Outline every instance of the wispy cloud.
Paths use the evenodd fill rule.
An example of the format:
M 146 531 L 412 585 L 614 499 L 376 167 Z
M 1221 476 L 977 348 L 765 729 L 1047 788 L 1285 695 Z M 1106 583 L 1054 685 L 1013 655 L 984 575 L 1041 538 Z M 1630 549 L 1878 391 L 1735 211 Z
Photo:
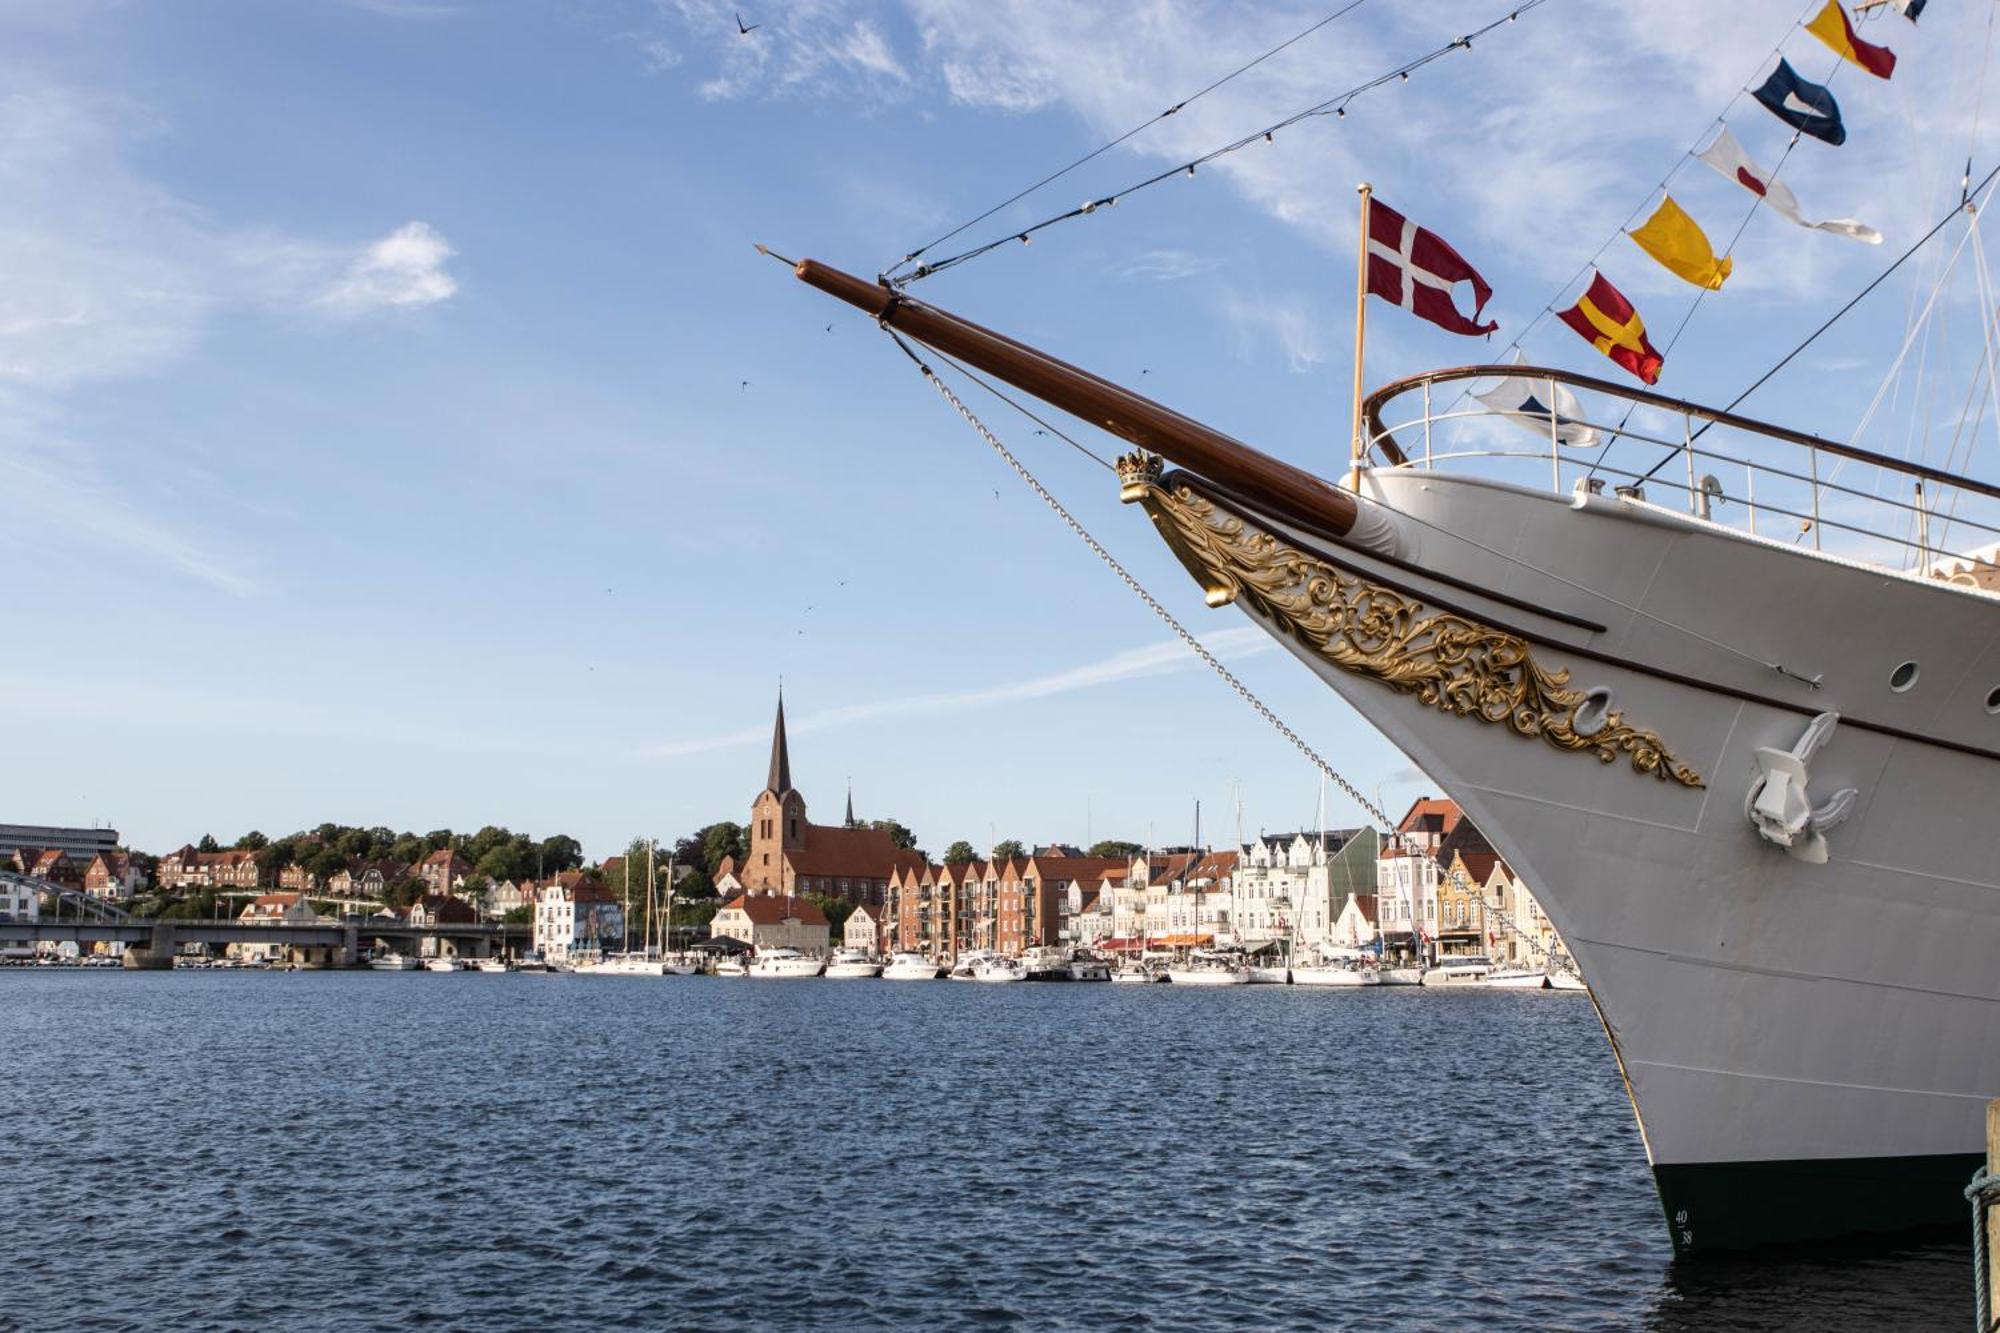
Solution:
M 421 221 L 411 221 L 366 248 L 322 295 L 319 303 L 344 314 L 354 314 L 385 307 L 413 307 L 430 305 L 450 298 L 458 290 L 455 280 L 444 271 L 444 264 L 456 251 L 434 228 Z
M 1167 640 L 1120 652 L 1103 659 L 1050 674 L 964 691 L 905 696 L 842 707 L 788 719 L 788 730 L 800 733 L 831 729 L 889 717 L 959 713 L 1058 695 L 1114 683 L 1192 669 L 1200 662 L 1179 640 Z M 753 745 L 769 739 L 768 729 L 748 728 L 712 736 L 662 743 L 639 750 L 641 757 L 664 758 Z M 1275 641 L 1256 627 L 1238 627 L 1211 635 L 1202 641 L 1219 659 L 1240 660 L 1275 649 Z
M 414 221 L 364 246 L 224 224 L 131 166 L 129 143 L 158 129 L 144 107 L 51 84 L 27 84 L 0 97 L 0 319 L 0 494 L 23 505 L 16 518 L 57 542 L 85 534 L 101 545 L 119 545 L 241 596 L 257 583 L 200 538 L 179 534 L 149 506 L 127 497 L 116 478 L 131 471 L 118 460 L 133 441 L 96 441 L 71 429 L 65 409 L 78 385 L 158 373 L 192 352 L 215 319 L 233 312 L 354 317 L 436 304 L 457 289 L 443 265 L 452 248 L 429 224 Z
M 447 3 L 440 3 L 435 0 L 340 0 L 345 6 L 392 18 L 416 21 L 434 21 L 454 17 L 464 11 L 461 5 Z
M 1306 303 L 1295 297 L 1256 296 L 1225 288 L 1220 297 L 1221 312 L 1230 325 L 1238 354 L 1247 360 L 1255 358 L 1262 344 L 1273 344 L 1285 357 L 1288 369 L 1297 374 L 1312 374 L 1324 360 L 1317 320 Z
M 1149 250 L 1130 261 L 1118 270 L 1118 277 L 1155 281 L 1178 281 L 1212 271 L 1220 266 L 1220 259 L 1199 255 L 1181 249 L 1165 248 Z

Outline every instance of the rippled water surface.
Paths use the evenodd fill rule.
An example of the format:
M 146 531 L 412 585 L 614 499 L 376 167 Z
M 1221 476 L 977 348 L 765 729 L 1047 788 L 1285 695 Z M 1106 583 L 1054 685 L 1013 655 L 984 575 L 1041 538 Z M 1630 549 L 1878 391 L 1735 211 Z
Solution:
M 1970 1321 L 1969 1259 L 1963 1242 L 1674 1267 L 1636 1131 L 1590 1003 L 1579 995 L 1315 990 L 400 974 L 141 974 L 0 972 L 0 1328 L 801 1327 L 1958 1329 Z

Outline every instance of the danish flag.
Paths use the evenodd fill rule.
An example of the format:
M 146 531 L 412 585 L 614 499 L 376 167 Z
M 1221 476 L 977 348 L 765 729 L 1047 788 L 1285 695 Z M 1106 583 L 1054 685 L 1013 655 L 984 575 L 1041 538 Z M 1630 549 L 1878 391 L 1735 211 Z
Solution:
M 1497 328 L 1497 322 L 1476 323 L 1492 293 L 1491 285 L 1442 238 L 1406 218 L 1374 197 L 1369 198 L 1367 264 L 1369 292 L 1455 334 L 1485 335 Z M 1452 288 L 1461 281 L 1471 283 L 1475 306 L 1469 319 L 1454 304 Z

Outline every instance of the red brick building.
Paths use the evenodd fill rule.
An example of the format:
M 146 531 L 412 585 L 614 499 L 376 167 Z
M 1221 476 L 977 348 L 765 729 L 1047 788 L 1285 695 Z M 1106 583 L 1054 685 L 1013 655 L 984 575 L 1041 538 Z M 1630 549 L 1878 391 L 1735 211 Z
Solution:
M 729 867 L 740 886 L 750 893 L 817 894 L 856 903 L 882 904 L 890 877 L 900 868 L 924 864 L 918 853 L 898 847 L 888 831 L 863 827 L 853 817 L 851 793 L 843 826 L 812 824 L 804 795 L 792 786 L 782 696 L 778 703 L 766 786 L 753 801 L 749 827 L 749 848 L 742 865 Z

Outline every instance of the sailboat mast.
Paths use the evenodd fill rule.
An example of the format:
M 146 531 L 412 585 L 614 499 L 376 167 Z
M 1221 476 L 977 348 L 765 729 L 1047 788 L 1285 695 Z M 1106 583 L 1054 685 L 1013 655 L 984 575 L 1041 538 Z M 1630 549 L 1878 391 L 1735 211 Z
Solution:
M 647 925 L 646 938 L 647 947 L 651 949 L 651 939 L 656 920 L 656 913 L 654 909 L 657 883 L 655 865 L 655 857 L 656 841 L 649 839 L 647 851 L 647 878 L 646 889 Z

